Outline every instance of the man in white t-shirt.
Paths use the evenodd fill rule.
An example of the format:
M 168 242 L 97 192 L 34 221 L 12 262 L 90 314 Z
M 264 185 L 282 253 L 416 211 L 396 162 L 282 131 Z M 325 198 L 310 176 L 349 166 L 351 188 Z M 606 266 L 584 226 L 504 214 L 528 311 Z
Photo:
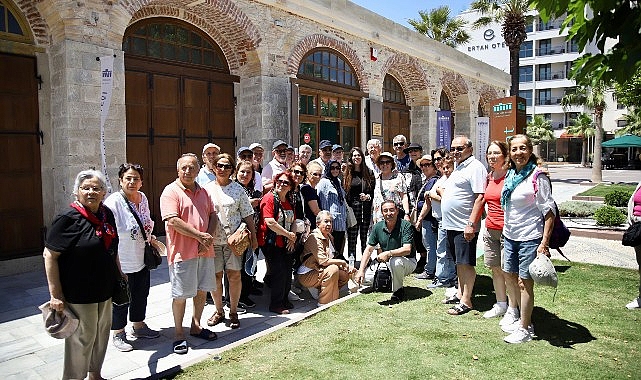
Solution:
M 263 193 L 270 191 L 273 187 L 273 178 L 274 176 L 287 170 L 286 161 L 286 155 L 288 147 L 288 144 L 282 140 L 278 140 L 274 142 L 272 151 L 273 159 L 263 168 L 262 175 Z
M 448 312 L 451 315 L 460 315 L 469 312 L 472 308 L 472 296 L 475 280 L 476 250 L 478 235 L 483 207 L 483 197 L 487 181 L 487 171 L 484 165 L 473 156 L 472 144 L 469 138 L 465 136 L 456 136 L 452 142 L 450 150 L 456 163 L 456 167 L 448 179 L 447 187 L 443 193 L 441 203 L 443 228 L 447 231 L 447 254 L 455 261 L 459 283 L 458 294 L 447 299 L 445 303 L 456 303 Z
M 333 144 L 328 140 L 322 140 L 319 144 L 319 157 L 314 160 L 314 161 L 319 163 L 323 169 L 323 173 L 325 170 L 325 166 L 330 160 L 332 156 L 332 150 Z
M 196 178 L 196 182 L 201 186 L 203 186 L 212 181 L 216 179 L 213 166 L 213 162 L 214 158 L 220 154 L 220 148 L 218 145 L 211 143 L 207 143 L 203 148 L 202 152 L 202 156 L 203 164 Z
M 382 145 L 380 139 L 370 139 L 367 143 L 366 147 L 368 155 L 365 158 L 365 162 L 367 167 L 373 171 L 376 176 L 380 173 L 380 170 L 376 164 L 376 160 L 382 151 Z

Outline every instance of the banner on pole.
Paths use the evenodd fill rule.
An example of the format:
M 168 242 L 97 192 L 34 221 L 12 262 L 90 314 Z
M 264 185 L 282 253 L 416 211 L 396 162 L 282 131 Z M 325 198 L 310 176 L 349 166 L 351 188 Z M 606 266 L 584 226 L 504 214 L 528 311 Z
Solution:
M 104 131 L 105 127 L 105 123 L 108 115 L 111 101 L 113 86 L 113 65 L 114 59 L 113 55 L 100 57 L 101 67 L 101 87 L 100 110 L 100 141 L 101 157 L 102 171 L 106 177 L 108 192 L 112 193 L 111 183 L 107 172 L 106 155 L 105 135 Z
M 490 132 L 489 117 L 477 117 L 476 122 L 476 146 L 474 149 L 474 154 L 476 158 L 480 161 L 484 163 L 486 162 L 486 152 L 489 144 L 490 138 Z
M 450 148 L 452 138 L 451 133 L 451 122 L 452 116 L 450 110 L 446 110 L 442 111 L 437 111 L 437 147 L 445 147 L 448 151 Z

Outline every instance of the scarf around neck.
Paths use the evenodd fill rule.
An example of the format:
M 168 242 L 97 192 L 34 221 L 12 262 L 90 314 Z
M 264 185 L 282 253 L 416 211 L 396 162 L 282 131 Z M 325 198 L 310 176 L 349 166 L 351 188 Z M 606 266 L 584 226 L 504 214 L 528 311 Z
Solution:
M 89 211 L 78 202 L 73 202 L 69 205 L 76 210 L 94 226 L 96 234 L 103 242 L 107 251 L 110 247 L 113 239 L 117 236 L 116 229 L 108 223 L 105 207 L 102 203 L 100 204 L 97 215 Z
M 510 168 L 506 174 L 504 184 L 501 195 L 501 205 L 503 209 L 505 209 L 510 199 L 511 195 L 517 186 L 522 182 L 533 172 L 536 167 L 536 163 L 534 161 L 530 160 L 518 173 L 514 168 Z

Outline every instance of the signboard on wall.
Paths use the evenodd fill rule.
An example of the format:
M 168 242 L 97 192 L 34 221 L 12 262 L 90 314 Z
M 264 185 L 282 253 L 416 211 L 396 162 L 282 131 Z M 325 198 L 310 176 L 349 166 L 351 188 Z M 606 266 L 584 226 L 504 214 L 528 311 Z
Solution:
M 489 134 L 489 117 L 477 117 L 476 122 L 476 133 L 475 137 L 476 145 L 474 148 L 474 154 L 477 159 L 484 163 L 486 162 L 486 154 L 487 148 L 489 144 L 490 139 Z
M 512 96 L 493 100 L 490 103 L 490 130 L 489 139 L 506 141 L 512 136 L 525 133 L 525 129 L 527 121 L 526 116 L 526 99 L 516 96 Z
M 451 143 L 452 138 L 451 134 L 452 116 L 451 111 L 447 110 L 437 111 L 437 129 L 436 127 L 437 136 L 436 147 L 444 147 L 449 151 Z

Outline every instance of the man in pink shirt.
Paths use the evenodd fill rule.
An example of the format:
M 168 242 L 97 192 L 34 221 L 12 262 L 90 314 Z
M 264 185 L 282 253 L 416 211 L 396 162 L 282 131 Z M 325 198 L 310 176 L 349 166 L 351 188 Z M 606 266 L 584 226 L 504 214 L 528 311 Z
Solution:
M 172 295 L 172 308 L 175 326 L 175 340 L 173 344 L 173 351 L 178 354 L 185 354 L 188 350 L 187 342 L 184 337 L 182 322 L 184 317 L 187 298 L 193 298 L 193 314 L 189 335 L 208 340 L 215 340 L 218 336 L 213 332 L 200 326 L 200 322 L 206 299 L 206 293 L 215 289 L 213 235 L 216 228 L 217 218 L 214 206 L 207 192 L 195 181 L 199 167 L 197 156 L 192 153 L 186 153 L 179 158 L 177 164 L 178 178 L 164 189 L 160 198 L 161 215 L 165 222 L 167 243 L 167 255 Z

